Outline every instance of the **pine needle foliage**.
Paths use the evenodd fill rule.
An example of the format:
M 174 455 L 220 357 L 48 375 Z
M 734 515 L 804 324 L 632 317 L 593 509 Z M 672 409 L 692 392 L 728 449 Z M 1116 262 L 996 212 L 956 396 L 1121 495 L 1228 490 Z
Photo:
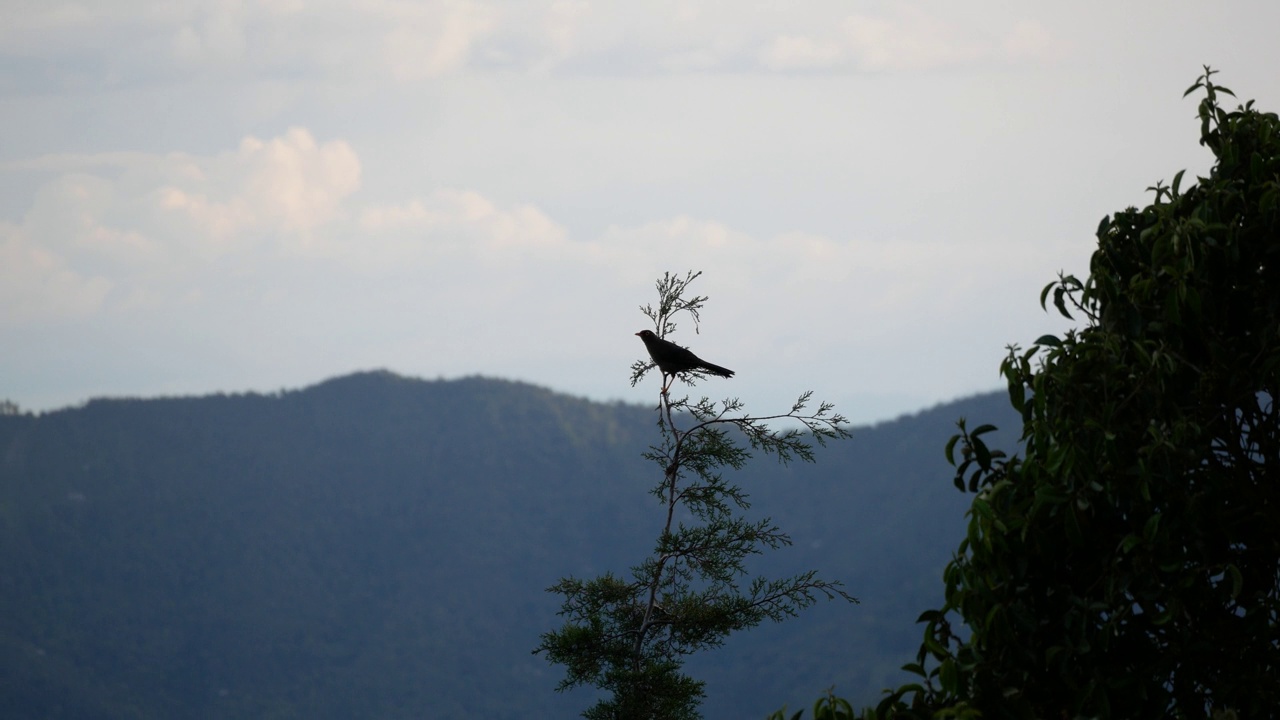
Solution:
M 657 500 L 663 523 L 652 552 L 624 576 L 607 573 L 593 579 L 565 578 L 547 590 L 563 596 L 561 628 L 543 634 L 535 651 L 566 670 L 558 690 L 591 685 L 607 695 L 582 714 L 592 720 L 677 720 L 697 718 L 705 684 L 681 672 L 688 655 L 717 647 L 733 632 L 792 617 L 822 598 L 857 602 L 838 582 L 823 580 L 813 570 L 778 579 L 749 576 L 748 558 L 792 544 L 790 538 L 768 518 L 750 520 L 744 512 L 751 508 L 746 491 L 725 477 L 724 471 L 741 469 L 757 452 L 776 457 L 781 463 L 814 461 L 814 446 L 849 436 L 846 419 L 827 402 L 811 409 L 811 392 L 803 392 L 787 413 L 752 417 L 738 398 L 715 402 L 705 397 L 695 400 L 660 393 L 656 409 L 658 440 L 643 456 L 658 468 L 658 480 L 650 491 Z M 672 334 L 682 313 L 697 326 L 707 297 L 687 294 L 689 286 L 701 273 L 689 272 L 682 277 L 667 272 L 657 283 L 659 304 L 641 306 L 660 338 Z M 639 383 L 655 365 L 646 359 L 632 365 L 631 385 Z M 691 371 L 681 378 L 691 385 L 704 377 Z M 790 426 L 780 429 L 769 426 L 780 421 Z

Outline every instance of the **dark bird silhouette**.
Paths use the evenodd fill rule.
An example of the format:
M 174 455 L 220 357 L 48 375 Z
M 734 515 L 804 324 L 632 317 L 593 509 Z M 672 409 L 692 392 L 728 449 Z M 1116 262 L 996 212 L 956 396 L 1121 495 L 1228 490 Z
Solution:
M 677 373 L 700 370 L 727 378 L 733 377 L 734 372 L 723 367 L 702 360 L 688 349 L 658 337 L 655 333 L 649 330 L 643 330 L 635 334 L 643 341 L 653 361 L 664 375 L 664 384 L 661 393 L 666 394 Z M 668 381 L 665 376 L 671 376 Z

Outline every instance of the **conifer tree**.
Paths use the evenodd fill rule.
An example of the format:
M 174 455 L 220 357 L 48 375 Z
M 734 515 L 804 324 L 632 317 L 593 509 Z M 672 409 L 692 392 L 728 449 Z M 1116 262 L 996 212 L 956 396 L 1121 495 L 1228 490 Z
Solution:
M 592 579 L 564 578 L 548 590 L 563 596 L 561 628 L 543 634 L 535 653 L 544 653 L 550 662 L 563 665 L 567 673 L 557 689 L 594 685 L 608 694 L 583 714 L 593 720 L 674 720 L 697 717 L 704 683 L 681 672 L 686 656 L 720 645 L 730 633 L 793 616 L 822 597 L 857 602 L 838 582 L 822 580 L 814 570 L 779 579 L 748 578 L 748 558 L 790 544 L 790 538 L 769 519 L 749 520 L 744 513 L 750 506 L 746 492 L 722 474 L 739 469 L 758 451 L 783 461 L 814 461 L 813 445 L 849 436 L 844 418 L 825 402 L 810 410 L 811 391 L 802 393 L 788 412 L 770 416 L 751 416 L 737 398 L 717 402 L 674 397 L 674 391 L 660 394 L 656 409 L 658 440 L 643 457 L 656 465 L 658 479 L 652 489 L 664 521 L 652 553 L 622 576 L 608 573 Z M 688 287 L 701 273 L 689 272 L 683 278 L 669 273 L 657 282 L 659 305 L 641 307 L 659 337 L 668 338 L 677 328 L 676 318 L 684 313 L 697 328 L 706 296 L 687 296 Z M 641 381 L 655 365 L 646 358 L 632 365 L 632 386 Z M 704 378 L 699 371 L 681 374 L 689 384 Z M 786 428 L 770 427 L 782 421 Z

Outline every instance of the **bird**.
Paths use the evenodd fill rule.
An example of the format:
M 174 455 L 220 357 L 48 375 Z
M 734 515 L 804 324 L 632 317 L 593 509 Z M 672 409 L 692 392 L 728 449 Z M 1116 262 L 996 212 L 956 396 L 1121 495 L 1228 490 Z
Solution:
M 721 366 L 704 361 L 688 349 L 659 337 L 649 329 L 635 333 L 644 343 L 651 358 L 663 374 L 672 378 L 664 382 L 662 394 L 666 394 L 677 373 L 697 370 L 701 370 L 730 379 L 735 372 Z

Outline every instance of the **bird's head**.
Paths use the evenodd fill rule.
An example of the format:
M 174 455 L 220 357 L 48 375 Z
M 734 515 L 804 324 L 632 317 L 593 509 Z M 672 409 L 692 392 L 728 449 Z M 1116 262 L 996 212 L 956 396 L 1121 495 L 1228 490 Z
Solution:
M 646 329 L 634 334 L 642 339 L 656 339 L 656 335 L 651 331 Z

